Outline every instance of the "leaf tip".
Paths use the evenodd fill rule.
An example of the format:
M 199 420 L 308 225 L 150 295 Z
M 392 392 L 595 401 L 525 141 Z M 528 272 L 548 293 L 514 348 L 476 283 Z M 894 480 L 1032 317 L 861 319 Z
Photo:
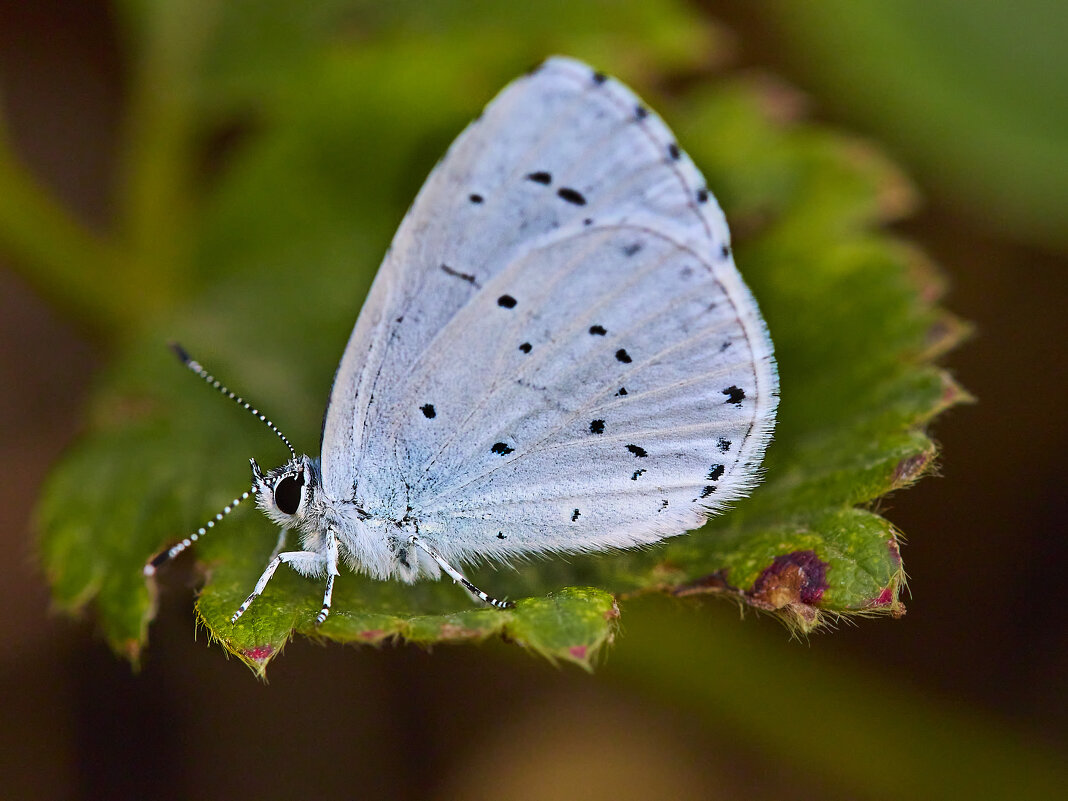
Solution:
M 270 645 L 261 645 L 246 649 L 241 652 L 243 658 L 250 660 L 259 664 L 264 664 L 274 655 L 276 651 L 274 647 Z
M 753 605 L 770 610 L 777 610 L 790 605 L 800 604 L 807 607 L 817 606 L 830 585 L 827 580 L 828 565 L 812 550 L 800 550 L 775 557 L 772 563 L 758 577 L 747 594 Z
M 935 449 L 931 447 L 921 452 L 913 454 L 899 461 L 893 471 L 891 478 L 891 488 L 896 489 L 907 486 L 913 483 L 929 471 L 935 462 Z
M 134 672 L 139 672 L 141 665 L 141 659 L 143 652 L 143 640 L 133 639 L 127 639 L 120 643 L 114 644 L 114 650 L 124 656 L 131 665 Z
M 974 333 L 974 325 L 949 312 L 939 310 L 938 315 L 928 327 L 924 337 L 923 351 L 921 355 L 922 361 L 933 361 L 949 352 L 971 337 Z
M 830 587 L 827 577 L 829 565 L 812 550 L 799 550 L 778 556 L 762 572 L 745 595 L 750 604 L 759 609 L 773 612 L 791 628 L 807 633 L 819 627 L 824 620 L 818 607 L 825 591 Z
M 266 681 L 266 669 L 271 660 L 281 651 L 270 644 L 263 644 L 234 652 L 253 672 L 261 680 Z
M 942 377 L 943 386 L 936 414 L 955 405 L 962 404 L 969 404 L 977 402 L 976 398 L 947 373 L 943 372 Z
M 515 613 L 506 623 L 502 632 L 503 636 L 544 657 L 554 664 L 560 661 L 569 662 L 591 673 L 597 657 L 613 641 L 620 613 L 615 597 L 601 589 L 585 587 L 572 587 L 563 589 L 544 597 L 523 599 L 517 602 Z

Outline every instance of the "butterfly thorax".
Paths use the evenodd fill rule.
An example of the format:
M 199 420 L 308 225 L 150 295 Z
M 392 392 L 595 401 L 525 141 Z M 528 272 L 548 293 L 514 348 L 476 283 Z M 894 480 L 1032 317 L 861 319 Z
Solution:
M 252 459 L 253 483 L 257 505 L 274 522 L 282 528 L 299 530 L 304 551 L 325 553 L 329 550 L 331 537 L 335 536 L 340 554 L 353 570 L 366 573 L 377 579 L 399 578 L 410 583 L 424 576 L 436 577 L 439 573 L 437 565 L 410 545 L 407 538 L 418 533 L 418 524 L 407 513 L 388 509 L 366 509 L 356 499 L 333 499 L 323 486 L 319 460 L 303 455 L 264 474 Z

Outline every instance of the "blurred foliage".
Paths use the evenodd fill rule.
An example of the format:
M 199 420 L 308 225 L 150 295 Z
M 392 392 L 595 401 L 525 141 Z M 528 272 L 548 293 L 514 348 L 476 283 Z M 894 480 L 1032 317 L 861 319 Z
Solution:
M 842 0 L 802 3 L 780 0 L 754 9 L 780 30 L 791 61 L 820 91 L 821 103 L 880 131 L 890 145 L 916 165 L 924 181 L 956 209 L 965 211 L 1006 236 L 1061 250 L 1068 248 L 1068 145 L 1068 48 L 1063 44 L 1068 27 L 1068 6 L 1060 0 L 1024 0 L 1012 3 L 969 0 L 884 0 L 875 4 Z
M 796 791 L 785 796 L 899 800 L 903 799 L 1050 799 L 1060 797 L 1068 783 L 1068 766 L 1055 744 L 1038 741 L 1020 729 L 948 699 L 920 693 L 910 677 L 830 657 L 823 648 L 789 648 L 769 637 L 752 636 L 752 627 L 739 626 L 733 614 L 710 608 L 690 610 L 658 597 L 629 605 L 625 611 L 627 641 L 618 648 L 601 675 L 640 687 L 647 697 L 686 708 L 716 730 L 729 731 L 732 741 L 751 745 L 756 753 L 773 754 L 776 762 L 800 778 Z
M 277 443 L 247 414 L 221 401 L 175 366 L 161 345 L 172 336 L 242 394 L 264 405 L 296 443 L 313 444 L 336 361 L 391 234 L 426 173 L 463 125 L 508 79 L 553 51 L 575 55 L 619 76 L 654 100 L 706 176 L 733 223 L 736 257 L 768 320 L 780 362 L 783 402 L 765 484 L 750 499 L 697 533 L 639 552 L 534 562 L 516 570 L 476 570 L 475 583 L 521 597 L 514 611 L 472 610 L 465 594 L 448 584 L 378 582 L 347 573 L 337 581 L 332 615 L 316 629 L 321 586 L 283 570 L 235 627 L 228 619 L 255 582 L 276 539 L 269 523 L 253 510 L 242 509 L 196 548 L 205 579 L 196 607 L 210 635 L 261 673 L 294 632 L 346 642 L 377 642 L 396 637 L 427 644 L 502 635 L 539 653 L 587 667 L 615 632 L 616 598 L 656 590 L 682 595 L 717 593 L 777 615 L 801 632 L 841 615 L 899 613 L 903 573 L 895 530 L 866 506 L 928 471 L 936 453 L 922 426 L 939 411 L 967 397 L 930 361 L 959 340 L 965 328 L 936 307 L 940 282 L 921 254 L 875 230 L 909 208 L 910 187 L 868 146 L 817 128 L 788 122 L 784 94 L 771 84 L 730 77 L 708 81 L 719 39 L 716 29 L 679 2 L 554 2 L 519 8 L 484 2 L 405 3 L 321 2 L 300 6 L 279 2 L 124 2 L 117 7 L 133 75 L 114 233 L 98 240 L 59 210 L 5 150 L 0 155 L 0 241 L 17 252 L 38 285 L 113 340 L 117 356 L 93 395 L 90 431 L 54 471 L 39 507 L 42 557 L 61 607 L 74 611 L 93 601 L 109 643 L 136 661 L 146 639 L 156 588 L 140 572 L 145 559 L 162 545 L 201 525 L 248 483 L 247 456 L 269 464 L 284 458 Z M 687 76 L 682 91 L 665 91 L 678 76 Z

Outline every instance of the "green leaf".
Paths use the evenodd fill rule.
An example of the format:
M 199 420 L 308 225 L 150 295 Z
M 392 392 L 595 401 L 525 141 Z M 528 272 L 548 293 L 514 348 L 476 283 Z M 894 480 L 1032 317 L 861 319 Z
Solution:
M 295 633 L 334 641 L 371 644 L 397 638 L 426 645 L 501 636 L 549 658 L 589 666 L 615 633 L 616 599 L 652 590 L 681 596 L 719 592 L 806 632 L 843 614 L 900 614 L 903 573 L 896 531 L 869 504 L 930 470 L 936 450 L 922 428 L 936 413 L 967 396 L 929 361 L 959 340 L 965 329 L 934 305 L 940 291 L 935 272 L 915 250 L 878 232 L 878 225 L 905 210 L 911 193 L 902 177 L 869 147 L 812 126 L 783 124 L 769 87 L 734 80 L 693 82 L 683 95 L 667 97 L 651 82 L 663 72 L 696 70 L 713 33 L 675 3 L 564 3 L 526 19 L 499 11 L 472 19 L 466 3 L 445 3 L 405 26 L 378 5 L 323 3 L 293 42 L 273 34 L 257 38 L 223 15 L 209 46 L 198 94 L 204 121 L 256 107 L 256 122 L 233 148 L 180 232 L 194 295 L 133 329 L 93 398 L 89 431 L 53 472 L 38 509 L 42 557 L 60 605 L 74 612 L 93 602 L 112 647 L 136 659 L 145 643 L 157 588 L 142 576 L 143 562 L 158 548 L 195 530 L 248 486 L 247 458 L 279 464 L 287 454 L 259 423 L 176 368 L 162 344 L 173 337 L 241 394 L 266 410 L 301 450 L 313 452 L 335 366 L 381 255 L 422 179 L 465 122 L 522 67 L 557 49 L 588 59 L 634 84 L 660 110 L 706 175 L 733 224 L 737 262 L 763 308 L 777 348 L 782 380 L 780 422 L 767 461 L 767 479 L 755 494 L 699 531 L 650 550 L 537 561 L 515 569 L 483 566 L 471 578 L 492 592 L 518 598 L 514 611 L 473 609 L 465 594 L 448 582 L 380 582 L 347 572 L 336 581 L 332 616 L 316 629 L 322 585 L 283 569 L 235 626 L 228 622 L 264 567 L 278 534 L 258 511 L 241 507 L 197 544 L 194 554 L 204 579 L 196 607 L 209 635 L 261 673 Z M 375 32 L 368 42 L 347 38 L 326 22 L 341 14 Z M 271 3 L 249 25 L 275 30 L 284 5 Z

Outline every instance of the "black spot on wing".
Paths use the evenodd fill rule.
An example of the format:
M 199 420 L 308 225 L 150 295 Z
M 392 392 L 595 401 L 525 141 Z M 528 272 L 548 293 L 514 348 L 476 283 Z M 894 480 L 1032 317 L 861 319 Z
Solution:
M 620 387 L 620 389 L 614 394 L 618 397 L 626 396 L 628 394 L 626 388 L 624 387 Z
M 707 478 L 708 480 L 715 481 L 719 479 L 723 474 L 725 470 L 725 466 L 722 464 L 716 464 L 711 466 Z
M 580 514 L 580 510 L 576 508 L 577 509 L 574 509 L 571 517 L 571 521 L 574 522 L 579 518 Z
M 524 342 L 519 346 L 519 350 L 525 353 L 530 353 L 532 349 L 532 345 L 528 342 Z
M 629 451 L 637 458 L 644 458 L 648 455 L 645 449 L 636 445 L 630 444 L 625 447 Z
M 420 407 L 420 409 L 425 417 L 429 419 L 432 419 L 436 417 L 436 412 L 435 408 L 432 404 L 428 403 Z
M 590 432 L 596 434 L 602 434 L 605 429 L 605 421 L 602 419 L 597 419 L 592 421 L 591 422 L 589 428 Z
M 646 472 L 646 469 L 639 469 L 635 470 L 631 477 L 631 480 L 636 481 L 640 476 Z
M 496 442 L 491 448 L 491 452 L 498 455 L 506 455 L 513 452 L 515 449 L 502 442 Z
M 604 72 L 596 71 L 592 73 L 592 79 L 595 84 L 600 85 L 604 84 L 607 80 L 607 76 Z
M 721 393 L 727 396 L 725 403 L 731 403 L 740 406 L 742 401 L 745 397 L 744 391 L 740 388 L 734 385 L 722 390 Z
M 604 336 L 607 332 L 605 328 L 598 324 L 590 327 L 589 330 L 589 334 L 593 335 Z
M 726 244 L 721 245 L 721 259 L 725 260 L 730 257 L 731 253 L 731 248 Z
M 616 359 L 622 363 L 632 363 L 632 358 L 625 349 L 621 349 L 617 350 L 615 355 Z
M 625 256 L 630 257 L 636 254 L 641 251 L 642 247 L 642 243 L 635 242 L 623 247 L 622 251 Z
M 498 539 L 506 539 L 507 537 L 504 533 L 499 531 L 496 535 Z
M 716 490 L 716 488 L 714 485 L 704 486 L 699 498 L 706 498 Z
M 707 190 L 703 188 L 697 191 L 696 196 L 697 201 L 702 204 L 707 202 L 709 198 L 709 194 Z
M 539 184 L 546 185 L 550 184 L 552 179 L 551 174 L 545 171 L 536 171 L 526 175 L 526 179 Z
M 637 105 L 635 108 L 635 119 L 639 120 L 643 120 L 647 117 L 649 113 L 648 109 L 641 105 Z
M 557 195 L 562 199 L 569 203 L 580 206 L 586 205 L 586 199 L 581 193 L 574 189 L 567 187 L 563 187 L 557 191 Z
M 668 147 L 668 152 L 671 159 L 676 161 L 680 159 L 682 153 L 676 143 L 671 143 Z
M 506 294 L 500 296 L 497 301 L 498 306 L 509 309 L 513 308 L 518 304 L 515 298 Z
M 731 441 L 724 438 L 719 438 L 717 441 L 717 446 L 720 451 L 726 453 L 730 448 L 732 444 Z
M 484 199 L 482 195 L 475 193 L 473 193 L 468 196 L 469 202 L 475 204 L 479 204 L 483 203 Z

